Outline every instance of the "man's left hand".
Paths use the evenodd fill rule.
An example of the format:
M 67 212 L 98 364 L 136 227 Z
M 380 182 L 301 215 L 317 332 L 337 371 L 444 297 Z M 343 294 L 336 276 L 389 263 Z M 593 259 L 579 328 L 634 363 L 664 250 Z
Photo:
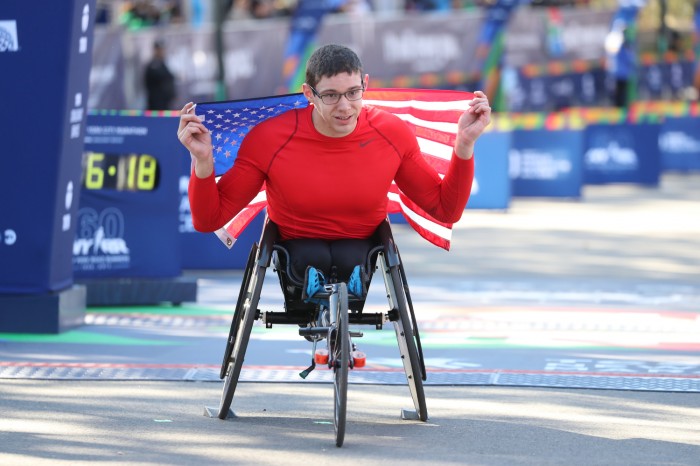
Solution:
M 457 156 L 464 159 L 468 159 L 472 157 L 475 143 L 478 138 L 490 123 L 491 119 L 491 109 L 487 96 L 481 91 L 475 91 L 470 106 L 461 116 L 458 122 L 457 138 L 455 144 L 455 152 Z

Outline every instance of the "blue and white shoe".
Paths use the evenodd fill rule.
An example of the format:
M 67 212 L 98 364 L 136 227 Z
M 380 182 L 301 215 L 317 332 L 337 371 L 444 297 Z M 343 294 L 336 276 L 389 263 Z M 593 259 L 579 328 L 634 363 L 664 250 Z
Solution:
M 349 293 L 354 295 L 359 298 L 363 298 L 366 293 L 362 268 L 360 265 L 356 265 L 353 270 L 348 281 L 347 287 Z
M 308 266 L 306 270 L 305 285 L 302 296 L 305 302 L 313 302 L 317 303 L 320 301 L 312 299 L 315 294 L 322 290 L 325 283 L 325 278 L 322 272 L 312 266 Z

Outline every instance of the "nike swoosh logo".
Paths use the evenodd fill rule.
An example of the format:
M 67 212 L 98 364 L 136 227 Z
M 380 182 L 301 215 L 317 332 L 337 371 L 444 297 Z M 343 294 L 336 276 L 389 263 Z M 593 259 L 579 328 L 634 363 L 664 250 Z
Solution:
M 359 145 L 361 148 L 366 146 L 374 140 L 374 138 L 368 140 L 360 142 Z

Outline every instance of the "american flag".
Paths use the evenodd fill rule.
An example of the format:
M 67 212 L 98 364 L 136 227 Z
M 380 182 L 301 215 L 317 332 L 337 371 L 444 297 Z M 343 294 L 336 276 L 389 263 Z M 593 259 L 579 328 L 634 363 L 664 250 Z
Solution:
M 405 89 L 373 89 L 365 91 L 362 104 L 381 108 L 396 115 L 406 123 L 415 133 L 422 152 L 427 161 L 443 177 L 449 165 L 454 145 L 459 117 L 469 105 L 474 94 L 460 91 Z M 251 99 L 197 104 L 196 112 L 211 132 L 216 176 L 220 177 L 232 166 L 241 142 L 252 127 L 265 120 L 290 110 L 307 107 L 309 103 L 302 93 Z M 432 243 L 445 249 L 450 247 L 452 224 L 437 221 L 417 206 L 393 184 L 388 195 L 388 213 L 402 213 L 406 220 L 419 234 Z M 264 186 L 259 194 L 238 214 L 215 234 L 230 248 L 244 229 L 267 204 Z

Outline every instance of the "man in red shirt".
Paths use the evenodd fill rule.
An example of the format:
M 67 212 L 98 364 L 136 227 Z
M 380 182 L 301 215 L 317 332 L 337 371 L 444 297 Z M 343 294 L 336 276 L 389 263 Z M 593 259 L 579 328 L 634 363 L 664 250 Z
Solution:
M 328 45 L 316 50 L 308 61 L 303 92 L 311 105 L 303 109 L 293 110 L 256 125 L 243 140 L 233 167 L 215 183 L 211 135 L 192 110 L 194 104 L 188 103 L 182 108 L 178 138 L 190 151 L 194 164 L 188 189 L 194 229 L 208 232 L 217 230 L 248 204 L 266 183 L 268 217 L 279 226 L 280 240 L 289 250 L 294 273 L 301 277 L 309 264 L 326 274 L 336 267 L 338 279 L 345 280 L 358 264 L 363 264 L 373 243 L 370 237 L 387 215 L 387 194 L 393 181 L 413 201 L 439 221 L 453 223 L 461 217 L 470 194 L 474 171 L 473 152 L 475 142 L 490 122 L 491 109 L 485 95 L 477 90 L 471 105 L 460 118 L 451 162 L 444 179 L 424 160 L 415 136 L 406 124 L 393 114 L 361 103 L 369 78 L 363 71 L 361 61 L 353 51 L 344 46 Z

